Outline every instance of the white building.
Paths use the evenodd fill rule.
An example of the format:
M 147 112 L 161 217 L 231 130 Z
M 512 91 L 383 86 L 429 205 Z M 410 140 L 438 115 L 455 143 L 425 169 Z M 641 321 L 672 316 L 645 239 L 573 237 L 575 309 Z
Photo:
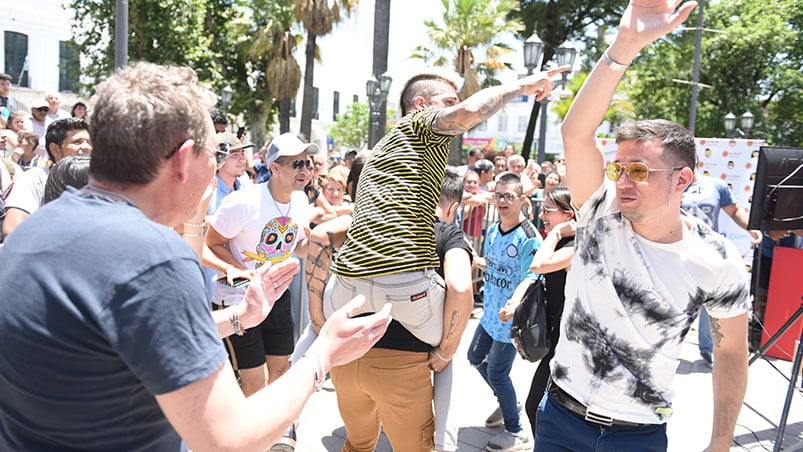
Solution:
M 27 107 L 34 98 L 43 98 L 46 92 L 61 92 L 62 108 L 68 109 L 77 99 L 75 95 L 77 77 L 69 75 L 66 69 L 75 56 L 67 43 L 71 38 L 70 23 L 71 13 L 64 8 L 66 0 L 38 0 L 34 1 L 0 0 L 0 47 L 3 51 L 3 57 L 0 61 L 0 71 L 9 74 L 13 79 L 12 95 Z

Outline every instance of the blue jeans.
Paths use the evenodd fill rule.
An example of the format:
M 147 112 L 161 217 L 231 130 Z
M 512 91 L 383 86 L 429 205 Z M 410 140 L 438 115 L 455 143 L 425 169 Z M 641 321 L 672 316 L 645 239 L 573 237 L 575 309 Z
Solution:
M 490 337 L 481 325 L 478 324 L 468 352 L 468 360 L 471 365 L 478 369 L 479 373 L 492 389 L 497 398 L 503 414 L 505 429 L 510 432 L 515 433 L 521 431 L 519 412 L 514 387 L 509 375 L 515 358 L 517 354 L 515 347 L 510 343 L 499 342 Z
M 546 394 L 541 404 L 537 418 L 537 422 L 534 452 L 575 451 L 615 452 L 622 451 L 635 451 L 664 452 L 667 448 L 666 424 L 648 424 L 641 426 L 604 426 L 586 421 L 582 417 L 567 410 L 562 406 L 556 403 Z
M 698 331 L 698 341 L 699 351 L 713 353 L 713 342 L 711 333 L 709 316 L 705 308 L 701 307 L 700 309 Z

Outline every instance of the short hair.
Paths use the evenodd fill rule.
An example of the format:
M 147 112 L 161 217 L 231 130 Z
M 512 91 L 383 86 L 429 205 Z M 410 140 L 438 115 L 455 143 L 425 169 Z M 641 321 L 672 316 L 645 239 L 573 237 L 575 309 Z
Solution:
M 39 144 L 39 136 L 34 132 L 30 130 L 22 129 L 17 133 L 18 143 L 26 142 L 32 145 L 35 149 Z
M 50 149 L 50 144 L 57 144 L 60 148 L 67 137 L 68 132 L 76 130 L 84 130 L 89 131 L 89 125 L 84 119 L 69 117 L 56 120 L 48 125 L 45 135 L 45 147 L 51 161 L 55 161 L 54 157 Z
M 336 170 L 330 170 L 325 177 L 325 183 L 334 182 L 340 184 L 345 194 L 347 187 L 346 177 L 344 177 L 344 173 L 340 171 Z
M 457 173 L 446 169 L 442 183 L 440 197 L 438 203 L 443 206 L 453 202 L 461 203 L 463 192 L 463 187 L 462 180 Z
M 218 109 L 213 107 L 210 111 L 210 115 L 214 124 L 222 124 L 226 125 L 228 124 L 228 120 L 226 116 Z
M 526 162 L 522 156 L 518 154 L 513 154 L 515 155 L 510 156 L 507 161 L 508 165 L 509 165 L 513 162 L 519 162 L 523 165 L 526 165 Z
M 187 140 L 193 139 L 196 154 L 200 155 L 211 131 L 209 125 L 209 112 L 216 99 L 214 94 L 199 83 L 196 73 L 188 67 L 164 66 L 151 63 L 142 62 L 121 69 L 97 87 L 95 106 L 90 121 L 93 150 L 89 174 L 95 179 L 127 184 L 146 184 L 154 180 L 168 157 Z
M 352 202 L 356 202 L 357 188 L 359 179 L 363 168 L 368 159 L 369 155 L 367 152 L 361 152 L 355 157 L 347 178 L 347 194 L 352 198 Z
M 496 162 L 500 160 L 504 160 L 506 164 L 507 162 L 507 157 L 503 155 L 498 155 L 494 157 L 494 162 Z
M 8 74 L 4 73 L 0 73 L 0 80 L 4 80 L 10 82 L 12 82 L 12 77 Z
M 545 199 L 550 199 L 561 212 L 571 212 L 576 219 L 578 213 L 572 204 L 570 192 L 567 186 L 559 186 L 545 193 Z
M 671 121 L 660 119 L 653 120 L 643 120 L 625 123 L 616 130 L 616 143 L 633 140 L 643 142 L 659 139 L 663 149 L 669 152 L 673 161 L 681 163 L 693 170 L 696 168 L 697 160 L 696 146 L 693 133 L 679 124 Z
M 492 171 L 494 167 L 493 163 L 489 160 L 485 159 L 482 159 L 477 161 L 474 165 L 473 170 L 479 173 L 480 172 L 487 172 Z
M 478 154 L 480 154 L 484 156 L 484 152 L 481 148 L 477 147 L 474 147 L 469 150 L 467 155 L 470 157 L 473 157 L 477 155 Z
M 513 173 L 507 172 L 500 176 L 496 183 L 497 187 L 500 185 L 505 185 L 512 186 L 515 191 L 520 195 L 524 194 L 523 193 L 522 183 L 520 177 Z
M 88 182 L 90 157 L 82 155 L 72 155 L 62 159 L 52 167 L 48 175 L 45 186 L 43 200 L 43 205 L 59 197 L 68 186 L 76 188 L 83 188 Z
M 402 117 L 405 116 L 412 110 L 415 97 L 420 96 L 429 99 L 434 96 L 442 93 L 442 88 L 444 84 L 458 90 L 457 84 L 445 76 L 432 73 L 423 73 L 410 78 L 405 84 L 402 90 L 400 98 L 401 113 Z

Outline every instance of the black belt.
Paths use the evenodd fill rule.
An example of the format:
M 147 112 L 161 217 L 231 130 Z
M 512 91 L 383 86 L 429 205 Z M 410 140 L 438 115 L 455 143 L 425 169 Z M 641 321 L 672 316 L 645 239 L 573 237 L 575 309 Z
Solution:
M 614 419 L 610 417 L 589 411 L 587 407 L 575 399 L 559 387 L 554 381 L 550 380 L 548 387 L 549 394 L 552 400 L 585 420 L 599 425 L 608 426 L 614 426 L 639 427 L 645 425 L 621 420 Z

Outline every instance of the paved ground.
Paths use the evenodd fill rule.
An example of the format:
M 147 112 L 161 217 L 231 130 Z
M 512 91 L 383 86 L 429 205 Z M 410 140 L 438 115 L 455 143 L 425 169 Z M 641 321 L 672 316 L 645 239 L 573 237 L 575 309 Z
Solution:
M 669 451 L 699 451 L 704 449 L 710 436 L 712 416 L 711 371 L 699 358 L 696 344 L 696 333 L 692 330 L 681 353 L 681 362 L 675 381 L 674 415 L 668 426 Z M 760 359 L 751 366 L 747 393 L 737 426 L 732 451 L 758 451 L 773 450 L 778 425 L 782 412 L 792 366 L 792 362 Z M 488 440 L 501 430 L 484 428 L 484 421 L 497 405 L 492 393 L 476 371 L 465 360 L 465 351 L 479 321 L 472 318 L 461 342 L 461 348 L 456 355 L 456 390 L 464 396 L 458 409 L 460 426 L 458 452 L 473 452 L 483 450 Z M 331 383 L 327 382 L 323 390 L 311 397 L 301 416 L 298 434 L 297 452 L 340 451 L 346 435 L 337 407 L 335 394 Z M 782 450 L 803 450 L 803 397 L 799 390 L 794 390 Z M 536 365 L 517 358 L 512 371 L 513 380 L 520 400 L 526 397 Z M 391 446 L 383 434 L 376 450 L 380 452 L 392 451 Z

